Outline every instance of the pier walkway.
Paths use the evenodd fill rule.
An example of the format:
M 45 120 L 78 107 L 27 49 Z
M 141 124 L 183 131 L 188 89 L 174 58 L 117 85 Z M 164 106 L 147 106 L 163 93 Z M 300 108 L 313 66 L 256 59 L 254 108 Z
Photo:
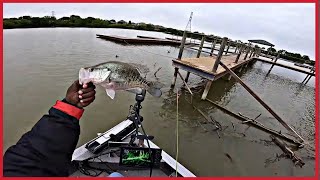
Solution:
M 315 72 L 312 70 L 305 68 L 293 65 L 290 65 L 279 62 L 273 61 L 269 59 L 271 58 L 262 57 L 264 56 L 258 56 L 260 57 L 255 57 L 256 60 L 267 63 L 282 67 L 296 71 L 307 74 L 313 76 L 315 76 Z

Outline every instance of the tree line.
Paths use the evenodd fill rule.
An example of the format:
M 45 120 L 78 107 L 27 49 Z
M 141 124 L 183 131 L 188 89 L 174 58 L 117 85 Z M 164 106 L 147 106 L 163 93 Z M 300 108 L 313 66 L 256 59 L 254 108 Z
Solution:
M 280 58 L 286 59 L 291 61 L 303 64 L 304 63 L 314 66 L 315 65 L 315 61 L 313 61 L 306 55 L 302 55 L 298 53 L 294 53 L 286 51 L 283 53 L 280 52 L 284 50 L 278 50 L 278 51 L 274 48 L 271 47 L 267 49 L 268 50 L 263 52 L 266 53 L 269 51 L 269 54 L 275 56 L 277 56 L 278 53 L 280 53 Z
M 26 16 L 22 16 L 18 18 L 3 18 L 3 29 L 26 28 L 30 28 L 53 27 L 77 27 L 100 28 L 117 28 L 132 29 L 150 31 L 154 31 L 161 32 L 178 36 L 182 36 L 184 31 L 172 28 L 168 28 L 163 26 L 146 23 L 135 23 L 131 21 L 125 21 L 123 20 L 117 21 L 113 19 L 109 20 L 91 17 L 83 18 L 77 15 L 72 15 L 69 17 L 62 17 L 58 19 L 53 16 L 36 17 Z M 281 57 L 295 62 L 302 63 L 306 63 L 314 65 L 314 61 L 311 61 L 307 55 L 302 56 L 297 53 L 285 52 Z M 192 37 L 192 39 L 196 39 L 201 40 L 203 33 L 194 32 L 189 34 L 188 32 L 187 37 Z M 271 47 L 270 52 L 271 55 L 277 55 L 277 50 Z M 212 39 L 213 35 L 209 35 L 206 39 L 207 41 Z
M 182 35 L 184 31 L 171 28 L 167 28 L 159 25 L 155 25 L 146 23 L 136 23 L 129 21 L 128 22 L 123 20 L 117 21 L 113 19 L 107 20 L 92 17 L 82 18 L 76 15 L 72 15 L 69 17 L 62 17 L 58 19 L 52 16 L 36 17 L 26 16 L 22 16 L 18 18 L 3 18 L 3 29 L 24 28 L 29 28 L 52 27 L 78 27 L 101 28 L 120 28 L 133 29 L 151 31 L 156 31 L 163 32 L 176 35 Z

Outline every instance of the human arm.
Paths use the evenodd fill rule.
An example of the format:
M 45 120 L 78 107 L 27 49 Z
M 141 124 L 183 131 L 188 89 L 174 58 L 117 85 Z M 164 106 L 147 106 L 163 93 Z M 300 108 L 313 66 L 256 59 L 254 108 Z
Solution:
M 30 131 L 24 134 L 16 144 L 8 148 L 3 158 L 4 176 L 68 176 L 68 168 L 70 167 L 72 155 L 78 141 L 80 132 L 79 120 L 84 112 L 83 107 L 87 106 L 95 100 L 95 86 L 91 84 L 81 86 L 77 80 L 67 89 L 66 98 L 61 101 L 57 101 L 55 105 L 51 107 L 48 114 L 43 116 L 33 127 Z

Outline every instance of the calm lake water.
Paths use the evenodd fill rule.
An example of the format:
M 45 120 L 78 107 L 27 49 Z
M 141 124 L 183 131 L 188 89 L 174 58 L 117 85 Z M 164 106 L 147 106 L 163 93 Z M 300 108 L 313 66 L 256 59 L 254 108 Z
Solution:
M 155 136 L 155 142 L 171 155 L 175 155 L 176 103 L 176 90 L 169 89 L 174 69 L 171 65 L 171 59 L 177 57 L 178 51 L 177 47 L 163 46 L 134 46 L 122 45 L 96 38 L 96 33 L 135 37 L 137 35 L 145 35 L 161 37 L 172 37 L 172 35 L 153 32 L 117 29 L 58 28 L 44 29 L 26 29 L 4 30 L 4 151 L 13 144 L 41 118 L 58 99 L 63 99 L 67 89 L 78 76 L 78 72 L 80 68 L 112 60 L 139 63 L 147 66 L 150 70 L 147 78 L 154 81 L 153 72 L 162 67 L 157 76 L 164 85 L 162 98 L 154 98 L 148 94 L 143 104 L 142 114 L 144 117 L 144 125 L 147 133 Z M 305 87 L 300 84 L 306 75 L 301 73 L 275 66 L 267 77 L 270 64 L 257 62 L 238 75 L 255 91 L 289 124 L 311 144 L 296 152 L 307 164 L 302 168 L 294 166 L 291 160 L 282 158 L 278 161 L 275 156 L 282 154 L 281 149 L 270 142 L 269 135 L 257 129 L 239 123 L 237 119 L 231 117 L 215 108 L 208 102 L 200 101 L 201 89 L 195 91 L 196 96 L 194 102 L 197 107 L 221 123 L 223 127 L 227 127 L 221 134 L 220 139 L 209 123 L 199 126 L 199 122 L 207 121 L 188 103 L 190 96 L 183 91 L 179 101 L 179 161 L 198 176 L 313 176 L 315 168 L 314 151 L 315 121 L 315 81 L 314 76 Z M 95 137 L 98 132 L 103 132 L 126 118 L 129 106 L 134 103 L 135 95 L 127 92 L 118 92 L 114 101 L 107 97 L 103 89 L 98 87 L 95 103 L 86 108 L 84 115 L 80 121 L 81 127 L 81 134 L 78 146 Z M 263 114 L 257 119 L 269 127 L 286 132 L 278 122 L 239 84 L 232 80 L 221 79 L 213 83 L 208 98 L 224 106 L 233 111 L 252 117 Z M 189 81 L 191 86 L 196 86 L 201 82 L 201 78 L 191 75 Z M 196 51 L 186 50 L 184 56 L 196 56 Z M 181 87 L 182 83 L 178 78 L 177 87 Z M 226 155 L 231 156 L 232 162 Z

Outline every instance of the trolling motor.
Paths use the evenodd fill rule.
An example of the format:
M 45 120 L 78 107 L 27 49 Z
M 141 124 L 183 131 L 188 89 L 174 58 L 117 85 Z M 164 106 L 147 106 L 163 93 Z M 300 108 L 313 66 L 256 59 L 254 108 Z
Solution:
M 142 109 L 141 103 L 145 100 L 146 90 L 142 90 L 141 94 L 136 94 L 135 98 L 136 102 L 135 104 L 130 106 L 129 114 L 126 120 L 122 122 L 112 129 L 112 134 L 108 131 L 100 135 L 85 145 L 86 149 L 95 154 L 98 154 L 107 148 L 112 147 L 120 147 L 120 155 L 119 166 L 125 166 L 129 168 L 150 168 L 150 178 L 152 174 L 152 169 L 155 167 L 160 167 L 160 162 L 162 158 L 162 149 L 156 148 L 151 148 L 150 145 L 149 140 L 153 140 L 155 136 L 150 136 L 146 134 L 142 124 L 143 118 L 140 114 L 140 110 Z M 127 137 L 130 136 L 131 134 L 131 138 L 129 142 L 122 141 Z M 146 148 L 143 141 L 147 140 L 147 146 Z M 138 132 L 140 127 L 141 127 L 143 134 Z M 135 144 L 135 142 L 138 138 L 138 144 Z
M 122 166 L 133 167 L 150 168 L 150 178 L 152 175 L 152 169 L 155 167 L 160 167 L 160 162 L 162 158 L 162 149 L 150 148 L 149 140 L 153 140 L 154 136 L 147 135 L 141 123 L 144 118 L 140 115 L 140 111 L 142 108 L 141 104 L 144 100 L 147 91 L 143 88 L 142 93 L 136 95 L 136 101 L 135 105 L 130 107 L 131 111 L 128 119 L 132 121 L 135 126 L 135 132 L 131 135 L 131 139 L 129 143 L 129 146 L 125 147 L 121 147 L 120 156 L 120 160 L 119 165 Z M 134 143 L 137 138 L 138 140 L 138 148 Z M 139 133 L 139 127 L 141 127 L 143 134 Z M 144 140 L 147 140 L 147 148 L 144 144 Z
M 136 139 L 140 140 L 139 141 L 138 147 L 143 147 L 143 143 L 145 139 L 151 140 L 155 137 L 149 136 L 145 134 L 143 127 L 141 123 L 143 121 L 143 117 L 140 115 L 140 111 L 142 108 L 141 103 L 145 100 L 146 90 L 143 90 L 141 94 L 136 94 L 135 98 L 136 102 L 135 104 L 130 106 L 129 116 L 128 116 L 126 121 L 122 122 L 120 127 L 113 130 L 113 133 L 109 133 L 108 131 L 105 133 L 99 134 L 98 137 L 87 143 L 85 147 L 91 152 L 95 154 L 97 154 L 107 147 L 116 147 L 124 145 L 128 145 L 132 147 L 137 146 L 133 144 Z M 131 139 L 129 143 L 127 142 L 122 142 L 124 141 L 122 140 L 131 135 Z M 141 127 L 145 135 L 139 134 L 139 127 Z
M 143 122 L 143 118 L 140 114 L 140 109 L 142 109 L 141 103 L 144 101 L 146 93 L 146 91 L 144 88 L 141 93 L 136 95 L 135 99 L 136 101 L 135 105 L 130 107 L 130 109 L 132 109 L 129 116 L 127 117 L 134 123 L 136 130 L 135 128 L 135 133 L 131 135 L 131 139 L 129 143 L 130 146 L 134 146 L 134 142 L 137 138 L 139 141 L 138 146 L 141 147 L 145 146 L 144 145 L 144 141 L 145 139 L 152 140 L 154 139 L 154 136 L 150 136 L 146 135 L 142 125 L 141 124 L 142 120 Z M 141 125 L 141 127 L 144 133 L 144 135 L 139 134 L 139 132 L 138 130 Z

